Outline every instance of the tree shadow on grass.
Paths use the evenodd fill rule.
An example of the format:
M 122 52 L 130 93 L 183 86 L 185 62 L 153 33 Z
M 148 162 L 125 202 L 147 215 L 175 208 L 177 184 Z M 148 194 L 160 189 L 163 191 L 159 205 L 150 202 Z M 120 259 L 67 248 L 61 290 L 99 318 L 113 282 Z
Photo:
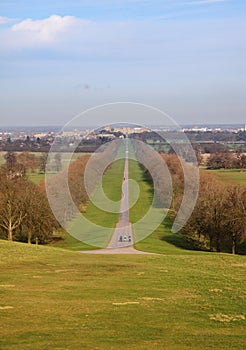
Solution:
M 173 220 L 168 217 L 164 220 L 163 224 L 165 233 L 161 235 L 160 240 L 161 240 L 173 245 L 178 248 L 188 250 L 203 251 L 207 251 L 201 244 L 201 243 L 194 239 L 186 236 L 181 233 L 174 233 L 171 231 L 173 223 Z

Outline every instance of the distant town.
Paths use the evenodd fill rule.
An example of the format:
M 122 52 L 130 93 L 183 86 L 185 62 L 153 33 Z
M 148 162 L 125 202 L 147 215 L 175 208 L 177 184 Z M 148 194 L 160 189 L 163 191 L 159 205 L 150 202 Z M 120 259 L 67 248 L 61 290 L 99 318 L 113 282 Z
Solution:
M 0 151 L 20 151 L 43 152 L 48 152 L 51 146 L 57 145 L 61 151 L 68 152 L 73 148 L 75 144 L 80 144 L 76 149 L 77 152 L 93 152 L 102 144 L 118 138 L 124 138 L 127 136 L 131 138 L 137 138 L 146 142 L 152 145 L 159 151 L 165 151 L 167 148 L 166 142 L 160 137 L 160 133 L 164 131 L 168 131 L 168 127 L 162 126 L 144 127 L 140 126 L 128 125 L 117 126 L 111 125 L 107 125 L 97 129 L 92 127 L 78 128 L 71 130 L 62 130 L 58 127 L 8 127 L 0 129 Z M 174 132 L 184 132 L 194 145 L 200 145 L 202 153 L 213 153 L 225 149 L 234 147 L 241 147 L 246 152 L 246 125 L 196 125 L 194 126 L 183 126 L 179 129 L 171 131 Z

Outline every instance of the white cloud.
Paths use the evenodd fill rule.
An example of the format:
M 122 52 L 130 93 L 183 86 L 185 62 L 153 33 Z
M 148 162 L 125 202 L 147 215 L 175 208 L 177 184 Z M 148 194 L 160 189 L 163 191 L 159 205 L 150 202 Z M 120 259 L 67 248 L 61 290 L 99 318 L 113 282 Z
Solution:
M 145 25 L 140 22 L 97 22 L 71 16 L 66 16 L 62 17 L 58 15 L 54 15 L 40 20 L 26 19 L 13 25 L 12 27 L 4 31 L 0 31 L 0 39 L 2 51 L 15 50 L 43 48 L 55 50 L 60 53 L 65 52 L 68 54 L 72 52 L 100 52 L 104 54 L 108 47 L 117 51 L 123 45 L 131 44 L 135 37 L 139 35 Z
M 67 32 L 74 28 L 79 24 L 83 23 L 87 23 L 87 21 L 84 21 L 72 16 L 66 16 L 62 17 L 58 15 L 53 15 L 45 19 L 37 20 L 27 19 L 12 26 L 12 32 L 20 32 L 24 36 L 26 35 L 27 39 L 34 39 L 43 42 L 53 42 L 58 36 Z

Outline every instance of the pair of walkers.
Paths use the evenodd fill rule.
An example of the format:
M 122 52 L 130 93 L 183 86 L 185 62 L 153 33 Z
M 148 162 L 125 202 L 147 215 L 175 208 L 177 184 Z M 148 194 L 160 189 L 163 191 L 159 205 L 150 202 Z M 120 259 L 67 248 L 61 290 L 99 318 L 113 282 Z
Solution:
M 131 242 L 132 239 L 130 234 L 127 238 L 127 235 L 121 236 L 123 235 L 120 235 L 119 240 L 120 242 L 124 242 L 122 241 L 127 242 L 125 241 Z

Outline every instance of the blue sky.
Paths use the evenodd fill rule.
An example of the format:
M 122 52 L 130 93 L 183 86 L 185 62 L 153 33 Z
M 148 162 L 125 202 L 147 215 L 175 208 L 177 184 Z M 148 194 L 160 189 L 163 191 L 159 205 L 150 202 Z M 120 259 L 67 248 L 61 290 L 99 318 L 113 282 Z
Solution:
M 171 115 L 179 123 L 246 123 L 246 37 L 246 5 L 244 0 L 131 0 L 100 0 L 45 1 L 40 2 L 3 0 L 0 4 L 0 114 L 1 125 L 62 125 L 74 116 L 87 108 L 108 102 L 127 101 L 149 104 L 159 108 Z

